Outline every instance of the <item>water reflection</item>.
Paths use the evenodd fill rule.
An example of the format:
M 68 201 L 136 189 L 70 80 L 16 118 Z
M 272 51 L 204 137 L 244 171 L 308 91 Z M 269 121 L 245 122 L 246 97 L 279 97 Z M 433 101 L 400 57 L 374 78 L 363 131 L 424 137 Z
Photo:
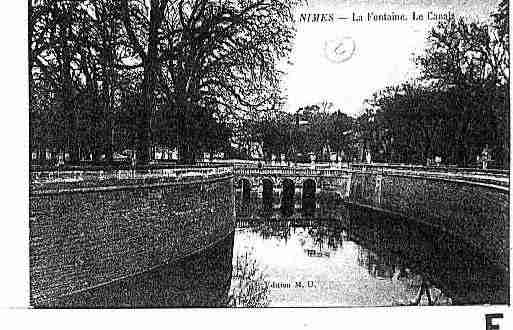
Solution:
M 246 254 L 236 256 L 233 271 L 231 287 L 228 305 L 230 307 L 265 307 L 269 305 L 269 290 L 270 288 L 269 281 L 265 272 L 260 267 L 256 260 L 252 257 L 251 253 L 244 253 Z
M 290 216 L 293 214 L 295 203 L 294 204 L 295 194 L 295 185 L 293 181 L 289 179 L 285 179 L 282 183 L 281 209 L 282 213 L 286 216 Z
M 268 179 L 263 179 L 262 182 L 263 189 L 262 192 L 262 201 L 263 209 L 266 210 L 270 210 L 273 208 L 274 202 L 274 185 L 272 180 Z
M 379 214 L 360 209 L 344 207 L 341 203 L 321 202 L 321 207 L 309 213 L 298 212 L 285 216 L 280 212 L 262 212 L 256 207 L 251 215 L 239 214 L 234 249 L 238 255 L 250 249 L 256 261 L 265 267 L 270 283 L 289 283 L 292 287 L 270 288 L 269 297 L 271 306 L 326 306 L 330 305 L 345 306 L 484 304 L 506 304 L 509 300 L 508 273 L 493 264 L 477 251 L 462 241 L 434 229 L 400 219 L 386 218 Z M 310 288 L 294 287 L 295 282 L 313 283 Z
M 421 277 L 427 283 L 440 288 L 451 297 L 454 304 L 502 304 L 509 301 L 509 281 L 508 272 L 495 265 L 481 253 L 462 240 L 430 227 L 399 219 L 390 219 L 384 218 L 378 214 L 355 208 L 351 212 L 348 225 L 350 238 L 366 249 L 374 252 L 380 261 L 374 264 L 384 264 L 396 268 L 405 269 Z
M 317 196 L 319 207 L 303 212 L 296 207 L 289 213 L 264 207 L 260 200 L 249 203 L 237 202 L 237 228 L 235 232 L 213 246 L 182 260 L 113 283 L 58 299 L 44 307 L 205 307 L 326 306 L 358 306 L 504 304 L 509 301 L 509 280 L 507 272 L 494 265 L 485 257 L 467 244 L 447 234 L 411 221 L 391 218 L 363 209 L 346 207 L 331 196 Z

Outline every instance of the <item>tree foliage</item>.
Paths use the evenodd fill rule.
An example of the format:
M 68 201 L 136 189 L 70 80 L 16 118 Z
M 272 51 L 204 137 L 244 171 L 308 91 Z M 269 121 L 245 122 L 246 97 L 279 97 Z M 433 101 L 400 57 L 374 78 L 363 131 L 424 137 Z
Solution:
M 501 167 L 509 167 L 509 24 L 508 1 L 503 1 L 490 22 L 469 22 L 462 18 L 440 22 L 428 35 L 429 46 L 423 54 L 416 59 L 422 74 L 419 80 L 384 89 L 375 94 L 368 102 L 369 108 L 359 119 L 359 134 L 361 147 L 371 151 L 374 160 L 389 162 L 414 163 L 425 163 L 437 156 L 442 157 L 443 162 L 463 166 L 475 165 L 477 156 L 485 148 L 491 148 L 495 165 Z
M 264 159 L 270 160 L 273 155 L 277 157 L 285 155 L 287 160 L 309 162 L 309 155 L 314 154 L 317 160 L 329 161 L 331 153 L 335 153 L 340 160 L 349 161 L 355 156 L 353 128 L 355 124 L 355 119 L 339 111 L 330 111 L 333 105 L 325 101 L 320 103 L 303 107 L 292 113 L 281 111 L 266 114 L 258 119 L 248 123 L 243 131 L 242 137 L 245 137 L 245 143 L 256 143 L 262 146 Z
M 43 150 L 49 149 L 69 152 L 76 161 L 92 152 L 97 158 L 104 153 L 109 159 L 114 151 L 127 146 L 127 142 L 137 149 L 139 160 L 145 162 L 151 159 L 151 147 L 156 145 L 177 146 L 184 160 L 191 161 L 205 148 L 226 147 L 226 142 L 211 137 L 216 134 L 227 140 L 236 122 L 250 113 L 280 108 L 282 101 L 279 86 L 281 74 L 277 68 L 279 61 L 288 56 L 294 34 L 292 12 L 295 2 L 280 0 L 90 0 L 79 1 L 58 0 L 29 1 L 29 73 L 31 96 L 31 149 Z

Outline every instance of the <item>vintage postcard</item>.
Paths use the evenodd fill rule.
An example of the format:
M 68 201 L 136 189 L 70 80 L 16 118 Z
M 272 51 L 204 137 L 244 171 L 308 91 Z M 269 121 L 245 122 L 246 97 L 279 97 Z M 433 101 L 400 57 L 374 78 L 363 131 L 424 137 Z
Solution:
M 414 306 L 421 310 L 435 306 L 448 311 L 459 306 L 510 306 L 510 87 L 509 0 L 344 0 L 83 0 L 29 0 L 28 5 L 28 73 L 30 141 L 29 228 L 30 299 L 27 303 L 31 308 L 194 308 L 347 307 L 383 307 L 396 313 Z M 500 327 L 502 313 L 487 316 L 486 329 Z

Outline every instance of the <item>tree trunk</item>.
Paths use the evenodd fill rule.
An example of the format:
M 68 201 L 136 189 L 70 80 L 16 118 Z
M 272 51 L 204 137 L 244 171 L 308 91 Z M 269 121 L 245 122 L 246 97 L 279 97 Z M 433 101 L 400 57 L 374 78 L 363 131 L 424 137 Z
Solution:
M 71 72 L 71 56 L 68 42 L 70 38 L 71 27 L 70 25 L 69 18 L 63 15 L 64 23 L 64 27 L 61 33 L 61 41 L 63 46 L 62 51 L 62 59 L 61 76 L 63 80 L 63 86 L 61 94 L 63 109 L 65 111 L 68 123 L 68 130 L 67 132 L 69 144 L 68 146 L 70 155 L 70 161 L 74 163 L 78 162 L 78 142 L 77 136 L 78 126 L 73 98 L 73 90 Z
M 510 94 L 509 91 L 510 87 L 508 82 L 506 89 L 505 98 L 503 95 L 503 108 L 502 110 L 505 115 L 504 118 L 506 120 L 501 120 L 499 125 L 503 126 L 501 130 L 503 134 L 502 135 L 502 165 L 501 163 L 503 169 L 510 169 L 510 110 L 509 112 L 510 106 L 509 98 Z
M 138 161 L 145 164 L 151 160 L 151 118 L 154 110 L 155 102 L 154 92 L 155 92 L 157 70 L 159 69 L 158 64 L 158 31 L 161 24 L 163 13 L 160 12 L 159 1 L 153 0 L 151 2 L 149 35 L 148 44 L 148 49 L 146 59 L 144 66 L 144 75 L 142 87 L 142 95 L 143 105 L 140 109 L 138 119 Z
M 154 64 L 148 63 L 150 64 L 145 65 L 145 70 L 142 91 L 143 104 L 139 109 L 137 124 L 138 135 L 137 133 L 138 140 L 137 153 L 138 162 L 143 163 L 150 161 L 151 131 L 151 113 L 153 113 L 154 101 L 155 76 L 154 72 Z
M 104 45 L 105 53 L 103 54 L 104 64 L 103 62 L 104 70 L 104 82 L 102 86 L 104 99 L 103 103 L 104 107 L 103 118 L 104 122 L 103 146 L 104 144 L 103 152 L 105 153 L 106 161 L 112 163 L 113 159 L 112 130 L 112 124 L 113 96 L 114 92 L 113 83 L 115 79 L 114 76 L 114 61 L 113 46 L 111 42 L 114 36 L 114 20 L 111 18 L 109 26 L 104 33 Z
M 180 145 L 179 156 L 180 154 L 180 163 L 189 165 L 195 163 L 195 153 L 193 149 L 190 144 L 186 141 L 183 141 Z

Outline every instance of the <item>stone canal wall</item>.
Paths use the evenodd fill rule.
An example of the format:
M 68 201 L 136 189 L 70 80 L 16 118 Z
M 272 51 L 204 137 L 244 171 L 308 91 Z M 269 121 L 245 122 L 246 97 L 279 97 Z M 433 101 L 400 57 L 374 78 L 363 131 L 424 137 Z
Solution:
M 466 179 L 435 176 L 427 174 L 418 175 L 396 172 L 375 172 L 355 171 L 350 174 L 350 191 L 347 201 L 353 204 L 391 213 L 438 227 L 471 243 L 495 261 L 509 269 L 509 185 L 478 182 Z
M 157 268 L 162 265 L 199 251 L 223 239 L 233 232 L 235 223 L 233 185 L 233 177 L 231 172 L 182 182 L 142 183 L 68 189 L 52 190 L 39 189 L 30 193 L 30 254 L 31 304 L 38 307 L 53 306 L 55 301 Z

